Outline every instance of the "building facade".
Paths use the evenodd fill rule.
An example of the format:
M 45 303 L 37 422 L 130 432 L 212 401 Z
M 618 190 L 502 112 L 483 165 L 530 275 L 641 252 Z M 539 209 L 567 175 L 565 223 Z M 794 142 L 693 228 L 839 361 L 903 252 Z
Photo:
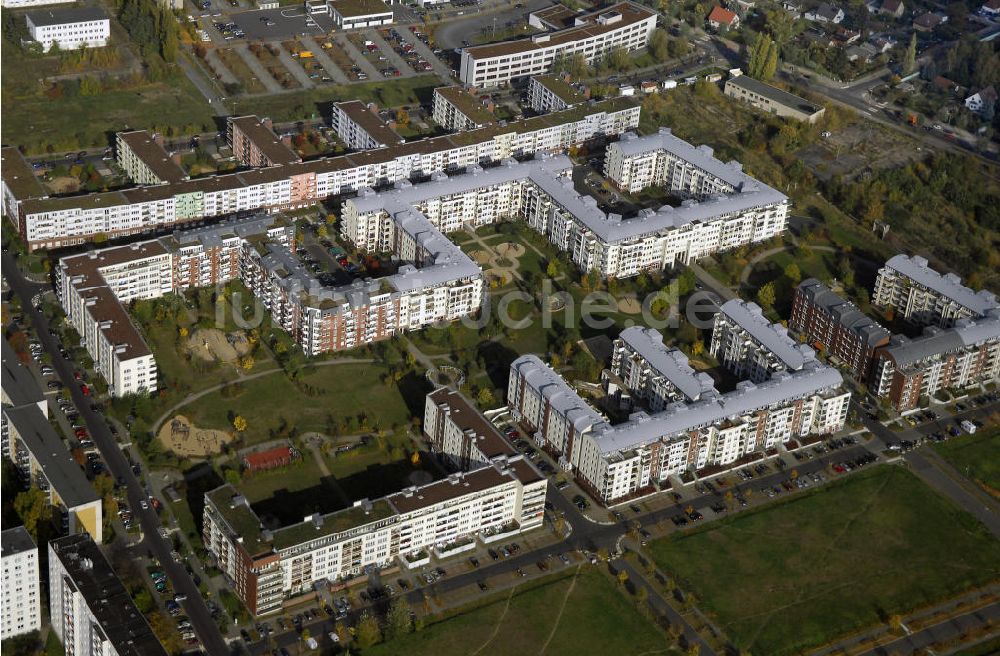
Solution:
M 898 316 L 915 325 L 926 325 L 947 328 L 960 319 L 982 316 L 990 309 L 999 305 L 994 293 L 984 290 L 976 292 L 961 284 L 961 279 L 953 273 L 941 274 L 929 267 L 928 262 L 925 258 L 900 254 L 889 259 L 878 273 L 872 303 L 883 308 L 893 310 Z
M 528 91 L 530 105 L 535 111 L 542 114 L 570 108 L 586 101 L 589 96 L 589 90 L 582 92 L 568 83 L 562 75 L 556 74 L 536 75 L 531 78 Z
M 809 123 L 816 123 L 825 113 L 825 108 L 793 94 L 745 75 L 730 77 L 726 82 L 724 88 L 725 95 L 749 104 L 759 110 L 785 118 L 791 118 Z
M 332 104 L 331 126 L 339 138 L 350 148 L 357 150 L 368 150 L 401 144 L 405 141 L 396 133 L 366 105 L 358 100 Z
M 41 629 L 41 607 L 40 578 L 38 549 L 30 535 L 23 526 L 4 530 L 0 535 L 0 544 L 2 544 L 2 558 L 0 558 L 0 570 L 2 570 L 2 584 L 0 614 L 0 640 L 5 640 Z
M 162 144 L 162 137 L 150 134 L 147 130 L 122 132 L 116 135 L 116 151 L 118 164 L 135 184 L 152 185 L 177 182 L 188 179 L 188 175 L 180 165 L 167 153 Z
M 557 59 L 581 53 L 589 64 L 599 60 L 612 50 L 618 47 L 630 53 L 645 47 L 656 25 L 657 13 L 627 1 L 591 13 L 578 16 L 571 27 L 535 35 L 529 38 L 464 48 L 462 52 L 459 75 L 463 83 L 478 87 L 494 87 L 518 78 L 549 72 Z
M 433 111 L 433 117 L 436 122 L 447 130 L 457 132 L 482 128 L 496 123 L 496 119 L 492 113 L 493 104 L 491 100 L 482 100 L 475 89 L 467 89 L 461 86 L 450 86 L 434 88 Z
M 73 50 L 81 48 L 94 48 L 106 46 L 110 36 L 110 22 L 108 16 L 101 8 L 84 6 L 32 11 L 26 15 L 26 22 L 29 34 L 33 40 L 40 43 L 44 52 L 49 52 L 56 43 L 61 50 Z
M 800 370 L 806 362 L 815 358 L 814 352 L 807 346 L 799 344 L 789 337 L 785 328 L 779 324 L 773 324 L 764 317 L 761 308 L 754 303 L 733 299 L 723 304 L 715 318 L 710 349 L 710 353 L 735 375 L 759 384 L 778 372 Z
M 74 535 L 48 542 L 48 581 L 51 626 L 63 646 L 67 656 L 166 656 L 166 652 L 135 603 L 94 540 L 86 535 Z
M 866 383 L 869 379 L 877 350 L 889 344 L 891 333 L 886 329 L 867 317 L 852 303 L 843 299 L 818 280 L 810 278 L 799 283 L 794 296 L 789 327 L 815 346 L 822 349 L 847 367 L 857 382 Z

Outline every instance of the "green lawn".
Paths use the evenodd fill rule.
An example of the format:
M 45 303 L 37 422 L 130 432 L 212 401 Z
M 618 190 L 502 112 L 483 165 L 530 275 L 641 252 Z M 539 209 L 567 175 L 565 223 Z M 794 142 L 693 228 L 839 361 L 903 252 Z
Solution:
M 934 445 L 936 451 L 962 473 L 967 475 L 981 485 L 987 487 L 996 495 L 1000 495 L 1000 428 L 981 429 L 975 435 L 967 435 Z
M 884 466 L 858 474 L 828 488 L 755 512 L 716 523 L 689 534 L 681 533 L 649 545 L 655 562 L 697 595 L 701 607 L 712 614 L 735 644 L 754 653 L 774 655 L 798 653 L 853 630 L 883 621 L 886 616 L 918 607 L 1000 577 L 1000 543 L 978 522 L 949 503 L 904 469 Z
M 199 427 L 227 429 L 231 426 L 229 412 L 243 416 L 248 421 L 247 442 L 252 443 L 269 439 L 268 429 L 277 428 L 284 423 L 297 428 L 300 433 L 308 431 L 328 432 L 329 420 L 366 413 L 371 427 L 379 426 L 388 428 L 395 424 L 406 424 L 412 416 L 398 387 L 386 387 L 380 378 L 388 372 L 384 366 L 373 364 L 339 364 L 317 367 L 310 373 L 303 374 L 302 379 L 306 384 L 321 391 L 317 396 L 309 396 L 298 388 L 280 372 L 242 383 L 243 392 L 234 398 L 226 398 L 218 391 L 209 394 L 184 407 L 179 411 Z
M 364 650 L 365 656 L 387 656 L 404 653 L 410 656 L 495 656 L 543 653 L 547 656 L 576 656 L 580 654 L 667 654 L 673 652 L 666 647 L 667 638 L 635 609 L 607 577 L 592 569 L 581 569 L 575 580 L 571 574 L 512 596 L 508 604 L 508 593 L 498 593 L 492 602 L 431 624 L 420 632 Z

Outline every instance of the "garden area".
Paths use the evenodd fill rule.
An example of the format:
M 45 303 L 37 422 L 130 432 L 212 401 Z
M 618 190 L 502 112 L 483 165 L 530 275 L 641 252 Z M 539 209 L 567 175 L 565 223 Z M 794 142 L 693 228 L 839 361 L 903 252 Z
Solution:
M 1000 498 L 1000 436 L 1000 427 L 983 428 L 972 435 L 965 435 L 934 445 L 934 450 L 960 472 L 968 477 L 994 497 Z
M 714 617 L 737 646 L 755 653 L 795 654 L 827 643 L 843 634 L 889 620 L 891 616 L 924 606 L 995 580 L 1000 573 L 1000 543 L 981 524 L 930 489 L 904 469 L 882 465 L 808 494 L 651 543 L 649 549 L 657 566 L 696 594 L 699 606 Z

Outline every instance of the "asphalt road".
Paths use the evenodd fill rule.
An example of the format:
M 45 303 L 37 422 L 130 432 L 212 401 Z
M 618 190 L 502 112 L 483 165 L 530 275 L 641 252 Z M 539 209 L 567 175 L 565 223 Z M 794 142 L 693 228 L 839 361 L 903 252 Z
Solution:
M 32 296 L 39 292 L 39 284 L 27 281 L 18 269 L 12 255 L 5 251 L 2 255 L 2 269 L 3 275 L 12 292 L 21 299 L 24 315 L 29 318 L 43 347 L 52 357 L 52 366 L 71 396 L 94 442 L 115 479 L 125 481 L 128 501 L 134 517 L 138 518 L 144 535 L 141 545 L 157 558 L 176 592 L 188 596 L 181 604 L 203 646 L 209 654 L 229 654 L 230 650 L 208 610 L 197 587 L 182 565 L 171 558 L 172 544 L 158 534 L 159 518 L 151 506 L 143 511 L 140 501 L 147 499 L 145 488 L 135 475 L 103 416 L 91 409 L 92 398 L 83 394 L 74 376 L 75 369 L 72 362 L 61 357 L 60 347 L 50 333 L 47 319 L 33 307 Z
M 1000 620 L 1000 602 L 995 602 L 984 607 L 949 619 L 925 628 L 874 649 L 863 652 L 858 656 L 889 656 L 896 654 L 932 653 L 931 646 L 937 642 L 947 643 L 961 636 L 966 632 L 989 624 L 996 625 Z

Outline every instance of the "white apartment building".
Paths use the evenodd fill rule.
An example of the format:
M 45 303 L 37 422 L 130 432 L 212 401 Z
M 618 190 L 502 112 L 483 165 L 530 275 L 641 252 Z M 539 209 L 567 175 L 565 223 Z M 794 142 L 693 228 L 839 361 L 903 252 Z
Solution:
M 187 172 L 163 149 L 162 138 L 158 135 L 153 135 L 146 131 L 119 132 L 116 137 L 117 163 L 134 183 L 142 185 L 151 185 L 176 182 L 188 179 Z
M 81 6 L 34 11 L 27 13 L 26 20 L 28 31 L 32 39 L 42 44 L 43 51 L 48 52 L 56 43 L 63 50 L 72 50 L 84 47 L 92 48 L 106 46 L 110 35 L 110 22 L 106 13 L 97 7 Z
M 568 83 L 563 76 L 558 74 L 536 75 L 531 78 L 528 92 L 530 107 L 541 114 L 568 109 L 587 101 L 587 95 Z
M 68 4 L 68 0 L 1 0 L 0 4 L 3 8 L 12 9 L 19 9 L 57 4 Z
M 367 150 L 386 147 L 403 143 L 403 139 L 396 133 L 364 103 L 355 100 L 333 104 L 332 109 L 331 126 L 342 141 L 350 148 L 357 150 Z
M 381 0 L 332 0 L 329 4 L 331 14 L 336 25 L 343 30 L 373 27 L 392 24 L 393 20 L 393 12 L 391 7 Z
M 928 266 L 928 261 L 923 257 L 900 254 L 888 259 L 878 274 L 871 303 L 884 308 L 891 308 L 907 321 L 919 325 L 934 325 L 944 328 L 954 325 L 959 319 L 981 317 L 989 310 L 998 306 L 996 295 L 986 290 L 976 292 L 961 284 L 961 278 L 952 273 L 941 274 Z
M 49 198 L 27 165 L 7 165 L 23 159 L 13 149 L 4 149 L 2 175 L 6 211 L 30 249 L 57 248 L 93 241 L 97 237 L 123 237 L 226 214 L 307 207 L 343 193 L 390 184 L 410 177 L 534 154 L 561 151 L 598 137 L 615 136 L 638 126 L 640 109 L 630 98 L 615 98 L 546 116 L 449 135 L 369 151 L 302 162 L 289 150 L 266 157 L 264 151 L 276 151 L 274 134 L 260 128 L 261 138 L 250 139 L 247 130 L 238 131 L 249 138 L 233 138 L 234 153 L 244 153 L 248 167 L 280 161 L 267 167 L 172 183 L 70 197 Z
M 459 75 L 463 83 L 478 87 L 494 87 L 521 77 L 549 72 L 557 57 L 566 57 L 581 53 L 589 64 L 600 59 L 613 49 L 620 48 L 632 52 L 645 47 L 656 25 L 657 13 L 630 2 L 622 2 L 592 13 L 578 16 L 570 28 L 534 35 L 529 38 L 471 47 L 463 48 Z
M 492 113 L 492 100 L 481 100 L 475 89 L 467 89 L 461 86 L 451 86 L 447 87 L 435 87 L 433 97 L 433 120 L 450 132 L 459 132 L 482 128 L 496 123 L 496 118 Z
M 616 344 L 616 367 L 627 375 L 622 382 L 634 396 L 644 397 L 663 406 L 659 411 L 633 413 L 627 422 L 612 426 L 575 393 L 553 370 L 534 355 L 522 356 L 512 363 L 507 396 L 512 415 L 542 447 L 558 456 L 562 467 L 574 473 L 578 482 L 604 503 L 618 502 L 652 491 L 654 483 L 685 471 L 730 464 L 743 457 L 805 435 L 832 433 L 844 427 L 851 393 L 842 390 L 842 377 L 836 370 L 808 357 L 799 369 L 779 371 L 760 383 L 742 381 L 734 391 L 722 395 L 704 379 L 693 375 L 682 354 L 668 350 L 654 337 L 641 329 L 624 334 Z M 672 377 L 655 390 L 655 377 Z M 558 437 L 553 441 L 551 425 L 556 425 Z
M 311 514 L 300 523 L 273 530 L 264 529 L 249 503 L 229 484 L 206 494 L 203 533 L 206 547 L 252 614 L 257 616 L 279 611 L 285 598 L 313 590 L 317 582 L 331 582 L 358 574 L 371 567 L 385 567 L 397 560 L 407 568 L 428 563 L 428 550 L 433 549 L 440 558 L 474 547 L 476 539 L 488 543 L 542 526 L 547 481 L 521 456 L 510 458 L 503 456 L 484 466 L 451 475 L 442 480 L 396 493 L 374 501 L 362 500 L 348 508 L 325 515 Z
M 621 384 L 636 398 L 642 400 L 650 412 L 661 412 L 671 403 L 697 401 L 704 393 L 713 391 L 714 385 L 709 374 L 696 372 L 688 363 L 687 357 L 678 349 L 665 347 L 662 334 L 655 330 L 633 325 L 623 330 L 614 342 L 612 354 L 611 372 L 621 380 Z
M 62 644 L 67 656 L 166 656 L 166 652 L 96 543 L 88 535 L 73 535 L 48 542 L 48 575 L 50 618 L 52 628 Z
M 815 359 L 815 352 L 808 346 L 800 344 L 787 335 L 787 329 L 780 324 L 773 324 L 764 317 L 761 308 L 754 303 L 735 298 L 723 304 L 715 319 L 710 349 L 711 354 L 733 373 L 742 378 L 758 383 L 768 379 L 776 372 L 800 370 L 809 361 Z
M 38 549 L 28 532 L 23 526 L 5 530 L 0 534 L 2 582 L 0 613 L 0 640 L 6 640 L 41 628 L 41 603 Z

